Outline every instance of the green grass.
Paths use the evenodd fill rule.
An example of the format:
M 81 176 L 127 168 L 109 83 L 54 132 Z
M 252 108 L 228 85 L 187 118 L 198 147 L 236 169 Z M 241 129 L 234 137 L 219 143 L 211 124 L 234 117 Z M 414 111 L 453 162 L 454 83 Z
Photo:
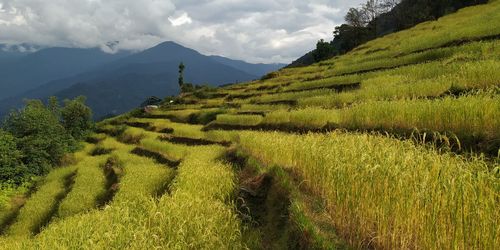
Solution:
M 223 114 L 225 115 L 218 115 L 216 120 L 214 121 L 218 124 L 230 125 L 243 126 L 255 126 L 261 123 L 263 119 L 263 117 L 259 115 L 229 115 Z
M 498 57 L 499 52 L 497 48 L 498 42 L 494 41 L 495 42 L 474 42 L 470 44 L 454 47 L 434 49 L 422 52 L 409 54 L 404 56 L 393 58 L 384 56 L 378 59 L 368 60 L 364 57 L 362 61 L 356 60 L 348 63 L 336 62 L 332 75 L 338 75 L 349 74 L 376 69 L 392 68 L 407 65 L 417 64 L 432 61 L 445 61 L 456 60 L 459 55 L 462 59 L 477 60 L 485 57 L 490 58 Z M 500 35 L 500 26 L 498 32 Z
M 260 105 L 248 104 L 244 104 L 238 110 L 238 111 L 255 112 L 268 112 L 276 110 L 287 109 L 290 107 L 286 105 Z
M 15 237 L 28 237 L 40 230 L 56 212 L 60 198 L 67 191 L 67 179 L 74 174 L 76 170 L 75 166 L 54 169 L 54 170 L 49 173 L 35 193 L 27 201 L 20 211 L 14 223 L 8 228 L 7 235 Z
M 389 131 L 405 131 L 410 132 L 415 129 L 425 131 L 450 132 L 458 136 L 459 140 L 467 140 L 474 138 L 485 141 L 498 140 L 500 124 L 496 118 L 500 116 L 500 100 L 498 95 L 492 94 L 496 91 L 492 91 L 471 95 L 463 96 L 456 98 L 450 97 L 434 100 L 424 100 L 371 101 L 360 103 L 350 108 L 339 110 L 316 108 L 308 108 L 288 111 L 282 110 L 270 112 L 263 118 L 259 116 L 237 115 L 220 115 L 216 123 L 231 125 L 257 126 L 264 125 L 287 125 L 307 129 L 321 128 L 329 124 L 349 129 L 375 129 Z
M 358 102 L 364 102 L 372 100 L 387 100 L 410 99 L 429 97 L 439 97 L 449 92 L 466 91 L 478 89 L 488 89 L 499 85 L 500 74 L 496 68 L 500 67 L 500 62 L 496 60 L 479 61 L 452 63 L 444 63 L 436 62 L 376 73 L 369 74 L 365 77 L 357 76 L 365 79 L 361 81 L 361 88 L 357 90 L 338 93 L 333 92 L 328 94 L 324 94 L 298 99 L 298 106 L 303 107 L 312 106 L 316 106 L 328 108 L 343 107 L 350 104 Z
M 173 135 L 182 137 L 199 138 L 203 138 L 204 135 L 202 131 L 201 132 L 202 125 L 193 125 L 189 124 L 172 122 L 166 119 L 150 119 L 143 118 L 139 119 L 135 119 L 134 121 L 145 122 L 150 123 L 154 126 L 158 128 L 173 128 Z M 147 132 L 139 128 L 134 128 L 134 133 L 138 134 L 141 133 L 146 136 L 153 136 L 157 134 Z
M 319 88 L 324 88 L 333 87 L 337 86 L 341 84 L 345 84 L 361 82 L 361 80 L 366 78 L 373 74 L 353 74 L 351 75 L 343 76 L 323 77 L 320 79 L 313 81 L 298 81 L 288 86 L 283 89 L 285 91 L 298 91 Z
M 16 213 L 21 206 L 23 205 L 25 197 L 36 181 L 33 181 L 33 183 L 29 183 L 27 182 L 20 186 L 16 186 L 8 184 L 1 184 L 0 187 L 0 235 L 3 230 L 7 227 L 11 219 Z
M 163 236 L 156 239 L 155 245 L 164 245 L 169 242 L 174 246 L 183 246 L 195 249 L 201 248 L 212 249 L 242 249 L 240 226 L 239 221 L 232 207 L 226 203 L 235 188 L 235 177 L 230 165 L 214 161 L 215 159 L 225 151 L 222 147 L 211 147 L 196 147 L 191 155 L 184 160 L 179 167 L 179 173 L 174 184 L 172 197 L 165 197 L 160 200 L 158 205 L 159 209 L 156 219 L 153 223 L 152 230 L 154 234 Z
M 497 145 L 500 133 L 499 65 L 499 40 L 478 41 L 482 38 L 500 34 L 500 1 L 492 1 L 486 5 L 478 5 L 404 31 L 388 35 L 367 43 L 344 55 L 303 68 L 287 68 L 271 74 L 265 79 L 221 88 L 200 99 L 193 94 L 183 93 L 180 102 L 193 104 L 167 104 L 141 119 L 137 111 L 98 123 L 101 133 L 73 157 L 77 164 L 53 170 L 27 201 L 5 236 L 0 237 L 0 249 L 244 249 L 259 246 L 258 236 L 250 234 L 235 206 L 239 185 L 238 180 L 249 174 L 221 160 L 226 149 L 220 146 L 189 146 L 160 140 L 159 136 L 181 137 L 219 142 L 232 142 L 234 148 L 261 164 L 261 172 L 272 172 L 277 184 L 294 183 L 286 216 L 302 233 L 301 238 L 327 248 L 332 245 L 324 239 L 347 243 L 351 248 L 398 249 L 493 249 L 500 244 L 499 165 L 494 155 L 478 156 L 484 145 Z M 456 136 L 463 143 L 478 144 L 473 154 L 458 150 L 459 156 L 431 145 L 422 146 L 415 140 L 405 140 L 391 135 L 415 131 L 434 136 L 438 132 L 450 140 Z M 103 207 L 97 207 L 97 200 L 108 186 L 101 165 L 112 157 L 120 174 L 114 195 Z M 166 158 L 181 161 L 176 169 L 130 152 L 137 147 L 160 154 Z M 308 130 L 324 132 L 320 134 L 210 130 L 218 126 L 229 129 L 256 128 L 304 132 Z M 113 150 L 106 155 L 92 157 L 91 152 L 95 147 Z M 148 123 L 147 129 L 125 126 L 124 122 Z M 8 207 L 0 208 L 0 222 L 11 215 Z M 7 204 L 16 194 L 5 192 L 0 197 Z M 365 132 L 346 132 L 352 130 L 378 130 L 380 134 Z M 267 247 L 282 244 L 283 236 Z M 70 183 L 68 177 L 75 172 L 74 183 Z M 326 132 L 334 127 L 346 130 Z M 339 88 L 353 83 L 352 88 Z
M 245 249 L 241 242 L 240 224 L 237 216 L 228 200 L 235 188 L 235 177 L 230 165 L 215 160 L 225 151 L 222 147 L 191 147 L 190 154 L 179 167 L 179 172 L 172 189 L 172 194 L 163 196 L 156 201 L 148 194 L 152 189 L 144 187 L 162 185 L 156 181 L 158 177 L 149 172 L 156 172 L 152 163 L 143 164 L 134 157 L 129 158 L 119 155 L 124 164 L 125 174 L 121 182 L 119 192 L 113 203 L 100 212 L 96 210 L 51 223 L 49 227 L 32 240 L 18 241 L 12 238 L 0 238 L 1 245 L 12 249 L 72 249 L 76 248 L 91 249 L 152 249 L 156 248 L 181 249 Z M 118 148 L 117 142 L 108 139 L 105 144 L 113 144 Z M 155 185 L 144 184 L 144 182 L 155 183 Z M 131 168 L 142 170 L 137 172 Z
M 124 126 L 125 130 L 119 135 L 118 136 L 118 140 L 121 142 L 129 144 L 137 144 L 141 139 L 145 137 L 145 135 L 147 132 L 139 128 Z
M 327 134 L 289 135 L 279 133 L 241 132 L 240 137 L 241 149 L 270 166 L 275 164 L 286 167 L 300 174 L 305 180 L 304 184 L 326 199 L 331 218 L 343 237 L 349 240 L 351 244 L 361 246 L 370 242 L 374 248 L 415 248 L 434 249 L 439 248 L 490 249 L 499 244 L 500 207 L 497 201 L 499 188 L 498 181 L 491 172 L 486 162 L 479 159 L 467 160 L 418 147 L 407 141 L 401 141 L 377 135 L 349 134 L 337 132 Z
M 330 110 L 319 108 L 304 108 L 306 109 L 293 110 L 289 111 L 283 110 L 274 111 L 267 114 L 263 119 L 262 124 L 267 125 L 289 125 L 294 127 L 307 129 L 322 128 L 329 123 L 338 123 L 339 119 L 339 111 L 335 110 Z
M 210 141 L 221 142 L 229 142 L 234 141 L 237 136 L 237 131 L 230 131 L 216 130 L 206 131 L 205 134 L 204 139 L 206 139 Z
M 105 155 L 97 157 L 87 157 L 81 161 L 75 166 L 78 170 L 71 190 L 66 197 L 61 203 L 59 207 L 57 217 L 60 219 L 80 213 L 86 212 L 97 207 L 100 198 L 106 191 L 105 187 L 106 181 L 104 174 L 103 167 L 106 161 L 109 156 Z
M 393 130 L 402 129 L 410 130 L 415 128 L 421 130 L 426 130 L 444 132 L 451 132 L 462 138 L 472 137 L 485 138 L 486 140 L 499 139 L 500 129 L 500 96 L 484 94 L 485 95 L 470 95 L 457 98 L 448 97 L 440 100 L 404 100 L 388 102 L 379 101 L 363 103 L 341 112 L 341 126 L 346 128 L 375 129 Z
M 156 127 L 172 128 L 174 130 L 172 134 L 173 136 L 190 138 L 195 139 L 204 139 L 216 142 L 224 142 L 231 141 L 233 137 L 233 133 L 226 131 L 212 131 L 204 132 L 200 130 L 204 127 L 200 125 L 187 124 L 171 122 L 167 120 L 151 119 L 146 119 L 142 118 L 140 119 L 135 119 L 132 121 L 146 122 L 152 124 Z M 143 130 L 138 128 L 134 128 L 135 133 L 141 133 L 145 139 L 140 140 L 140 145 L 153 150 L 153 151 L 176 155 L 176 158 L 181 158 L 186 154 L 185 152 L 187 148 L 185 146 L 172 144 L 158 141 L 157 138 L 163 134 Z
M 335 91 L 320 89 L 318 90 L 305 91 L 297 92 L 283 93 L 271 94 L 267 94 L 257 97 L 251 98 L 248 102 L 259 104 L 269 104 L 275 102 L 289 101 L 293 101 L 297 99 L 320 95 L 323 94 L 332 93 Z
M 10 210 L 10 204 L 11 198 L 15 196 L 26 192 L 28 188 L 25 186 L 16 187 L 16 186 L 8 184 L 4 184 L 0 185 L 0 218 L 2 217 L 1 215 L 6 212 Z M 1 220 L 0 219 L 0 224 L 1 224 Z
M 141 141 L 140 145 L 146 149 L 155 152 L 160 152 L 160 153 L 168 155 L 169 157 L 170 158 L 179 160 L 185 157 L 188 153 L 189 148 L 183 145 L 175 144 L 174 144 L 162 141 L 160 141 L 156 138 L 146 138 Z
M 498 43 L 497 41 L 489 42 L 473 42 L 461 46 L 438 48 L 448 43 L 465 39 L 475 39 L 500 34 L 500 24 L 498 16 L 500 4 L 497 2 L 486 5 L 472 7 L 460 11 L 456 14 L 449 15 L 442 18 L 437 22 L 427 22 L 409 30 L 392 34 L 372 41 L 345 55 L 317 64 L 301 68 L 284 69 L 279 72 L 278 77 L 265 82 L 268 86 L 279 85 L 285 82 L 294 82 L 291 86 L 283 88 L 293 90 L 314 88 L 317 81 L 320 87 L 325 78 L 343 74 L 382 68 L 388 68 L 430 61 L 441 60 L 447 61 L 461 59 L 476 60 L 484 57 L 498 59 L 498 46 L 490 46 Z M 250 89 L 256 89 L 263 85 L 253 83 L 254 87 L 246 87 Z M 417 53 L 412 52 L 426 49 L 430 50 Z M 373 54 L 369 51 L 378 51 Z M 310 81 L 312 79 L 319 79 L 316 81 Z M 466 25 L 465 29 L 460 25 Z
M 358 64 L 363 61 L 372 61 L 377 58 L 389 57 L 407 54 L 417 51 L 441 46 L 447 44 L 451 41 L 477 38 L 500 34 L 500 21 L 499 15 L 500 3 L 496 1 L 486 5 L 481 5 L 463 9 L 454 14 L 448 15 L 441 18 L 436 22 L 426 22 L 418 25 L 411 29 L 391 34 L 381 38 L 366 43 L 347 55 L 339 59 L 347 63 Z M 380 52 L 370 53 L 370 51 L 378 51 Z M 404 39 L 404 43 L 400 42 Z
M 155 115 L 165 115 L 173 117 L 180 121 L 184 122 L 188 122 L 191 115 L 193 115 L 198 113 L 201 111 L 198 109 L 183 109 L 181 110 L 172 110 L 166 111 L 160 110 L 154 111 L 150 114 Z
M 128 200 L 132 200 L 137 196 L 146 197 L 160 192 L 166 188 L 173 176 L 173 171 L 166 166 L 157 163 L 152 159 L 137 156 L 129 153 L 134 147 L 134 146 L 122 144 L 109 137 L 103 145 L 111 144 L 116 149 L 110 156 L 118 159 L 122 169 L 123 169 L 123 175 L 120 179 L 119 188 L 112 202 L 125 202 Z

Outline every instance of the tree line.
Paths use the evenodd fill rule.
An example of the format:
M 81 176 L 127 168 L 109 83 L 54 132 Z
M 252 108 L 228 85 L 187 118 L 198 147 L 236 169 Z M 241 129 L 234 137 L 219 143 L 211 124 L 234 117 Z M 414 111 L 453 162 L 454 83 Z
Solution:
M 56 97 L 50 97 L 46 105 L 41 100 L 30 100 L 26 101 L 25 107 L 19 110 L 13 110 L 5 119 L 0 128 L 0 183 L 8 183 L 19 185 L 35 176 L 45 175 L 55 166 L 59 166 L 63 164 L 68 153 L 78 150 L 80 146 L 78 142 L 82 140 L 90 133 L 94 126 L 91 109 L 85 103 L 85 97 L 81 96 L 71 100 L 64 100 L 62 107 Z
M 366 42 L 385 35 L 410 28 L 422 22 L 433 20 L 456 11 L 461 8 L 479 4 L 487 3 L 489 0 L 369 0 L 357 8 L 350 8 L 345 17 L 345 23 L 334 28 L 332 41 L 319 40 L 316 45 L 316 49 L 294 62 L 289 66 L 302 66 L 325 60 L 335 56 L 344 54 Z

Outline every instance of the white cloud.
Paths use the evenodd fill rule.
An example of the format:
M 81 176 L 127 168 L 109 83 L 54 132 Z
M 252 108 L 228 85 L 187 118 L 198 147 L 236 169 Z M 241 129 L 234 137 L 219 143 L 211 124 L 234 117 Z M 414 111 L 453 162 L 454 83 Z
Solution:
M 163 41 L 171 40 L 177 42 L 206 54 L 216 54 L 238 59 L 242 59 L 254 62 L 289 62 L 313 48 L 318 38 L 331 39 L 334 27 L 342 22 L 345 13 L 349 7 L 358 5 L 365 0 L 255 0 L 251 1 L 245 0 L 0 0 L 0 42 L 9 44 L 26 43 L 48 46 L 87 47 L 100 47 L 108 51 L 112 50 L 106 45 L 110 42 L 120 41 L 112 47 L 116 49 L 138 50 L 145 49 Z
M 179 26 L 181 26 L 185 24 L 189 24 L 192 23 L 192 19 L 189 17 L 188 13 L 184 12 L 179 16 L 175 17 L 175 15 L 168 18 L 168 19 L 170 22 L 174 27 Z

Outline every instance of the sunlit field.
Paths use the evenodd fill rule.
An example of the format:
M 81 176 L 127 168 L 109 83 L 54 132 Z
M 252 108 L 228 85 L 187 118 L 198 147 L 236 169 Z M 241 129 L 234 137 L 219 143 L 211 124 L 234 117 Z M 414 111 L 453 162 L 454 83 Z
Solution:
M 387 35 L 364 44 L 348 53 L 309 66 L 282 69 L 259 80 L 207 90 L 199 89 L 183 93 L 150 112 L 138 110 L 99 122 L 95 133 L 89 136 L 70 164 L 53 169 L 47 176 L 37 181 L 34 188 L 7 189 L 0 201 L 21 201 L 0 208 L 0 249 L 499 249 L 500 239 L 500 1 L 491 1 L 487 4 L 465 8 L 434 21 L 424 22 L 410 29 Z

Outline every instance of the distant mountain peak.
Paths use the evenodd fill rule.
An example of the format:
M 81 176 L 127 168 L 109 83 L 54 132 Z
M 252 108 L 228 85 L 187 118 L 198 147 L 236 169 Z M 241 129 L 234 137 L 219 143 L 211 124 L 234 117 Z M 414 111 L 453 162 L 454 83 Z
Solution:
M 221 57 L 216 58 L 205 55 L 172 41 L 165 41 L 149 49 L 131 54 L 120 55 L 120 53 L 113 54 L 103 53 L 102 48 L 86 49 L 54 48 L 42 50 L 24 57 L 6 67 L 0 67 L 0 75 L 4 72 L 10 79 L 3 80 L 5 84 L 0 86 L 0 97 L 11 97 L 0 102 L 0 114 L 6 114 L 11 107 L 21 107 L 23 98 L 40 98 L 45 99 L 49 96 L 54 95 L 63 99 L 83 95 L 88 96 L 88 103 L 93 109 L 97 118 L 113 112 L 124 112 L 139 105 L 147 97 L 153 95 L 161 97 L 178 94 L 178 64 L 183 61 L 186 66 L 185 77 L 186 81 L 196 84 L 202 84 L 219 85 L 256 79 L 268 72 L 279 69 L 276 65 L 253 64 Z M 11 89 L 24 83 L 23 89 L 19 89 L 15 92 Z
M 167 48 L 170 49 L 179 49 L 192 50 L 182 45 L 172 41 L 166 41 L 161 43 L 160 43 L 156 45 L 149 49 Z

